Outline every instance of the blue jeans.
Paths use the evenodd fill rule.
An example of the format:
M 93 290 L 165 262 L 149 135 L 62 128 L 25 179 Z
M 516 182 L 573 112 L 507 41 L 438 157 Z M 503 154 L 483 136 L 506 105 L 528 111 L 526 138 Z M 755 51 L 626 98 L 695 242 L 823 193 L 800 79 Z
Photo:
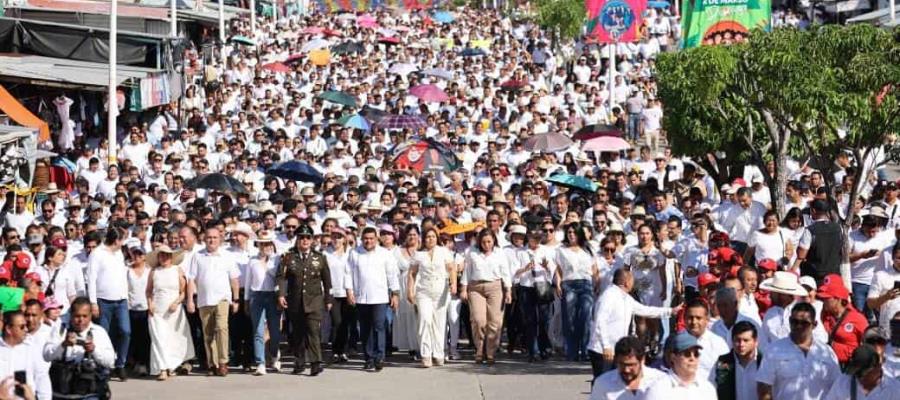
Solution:
M 864 314 L 869 321 L 873 321 L 873 316 L 866 303 L 867 298 L 870 287 L 870 285 L 852 282 L 852 296 L 851 298 L 853 306 L 860 312 Z
M 265 330 L 268 325 L 268 328 L 270 337 L 268 349 L 271 356 L 276 358 L 279 342 L 280 344 L 280 329 L 281 313 L 278 309 L 276 302 L 276 293 L 273 291 L 252 291 L 249 296 L 250 310 L 250 316 L 254 332 L 254 339 L 253 343 L 254 357 L 257 365 L 264 365 L 266 361 Z
M 360 334 L 361 340 L 365 349 L 365 361 L 368 363 L 372 362 L 379 363 L 383 361 L 385 355 L 386 335 L 386 320 L 387 304 L 357 304 L 358 314 L 360 325 Z
M 629 139 L 636 140 L 640 137 L 639 124 L 641 120 L 641 114 L 637 113 L 629 113 L 628 116 L 627 135 Z
M 564 294 L 563 311 L 564 330 L 566 342 L 566 360 L 575 362 L 579 357 L 588 358 L 587 348 L 589 337 L 593 300 L 592 284 L 590 280 L 570 280 L 562 282 L 562 286 Z
M 112 340 L 116 353 L 115 368 L 123 368 L 126 363 L 131 337 L 131 326 L 127 300 L 110 301 L 102 299 L 98 299 L 99 315 L 99 323 L 107 332 Z

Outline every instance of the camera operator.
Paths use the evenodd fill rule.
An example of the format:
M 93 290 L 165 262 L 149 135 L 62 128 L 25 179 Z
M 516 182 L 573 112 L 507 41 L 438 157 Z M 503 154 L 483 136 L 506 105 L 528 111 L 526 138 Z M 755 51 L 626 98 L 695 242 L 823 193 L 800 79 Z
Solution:
M 1 394 L 7 396 L 12 395 L 14 399 L 26 398 L 26 392 L 31 392 L 30 388 L 34 387 L 37 363 L 31 347 L 25 343 L 27 333 L 25 315 L 20 311 L 10 311 L 3 314 L 3 339 L 0 343 L 0 377 L 4 378 L 13 377 L 15 382 L 9 391 Z M 25 390 L 24 386 L 29 386 L 29 390 Z
M 54 392 L 54 397 L 58 394 L 64 395 L 77 394 L 96 394 L 98 398 L 106 398 L 110 370 L 115 362 L 116 355 L 107 332 L 100 326 L 91 322 L 91 304 L 89 298 L 79 297 L 72 302 L 70 309 L 70 325 L 67 330 L 58 329 L 53 331 L 44 348 L 43 355 L 45 360 L 51 362 L 51 369 L 50 373 Z

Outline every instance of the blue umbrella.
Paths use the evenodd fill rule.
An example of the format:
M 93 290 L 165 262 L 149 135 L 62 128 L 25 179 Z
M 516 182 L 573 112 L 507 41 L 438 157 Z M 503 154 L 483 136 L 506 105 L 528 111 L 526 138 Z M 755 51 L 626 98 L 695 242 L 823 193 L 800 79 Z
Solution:
M 454 21 L 455 17 L 449 12 L 445 11 L 436 11 L 432 16 L 433 19 L 438 22 L 444 24 L 448 24 Z
M 464 57 L 482 56 L 487 54 L 485 51 L 479 48 L 464 48 L 459 54 Z
M 648 7 L 653 8 L 667 9 L 671 7 L 669 1 L 659 0 L 648 1 Z
M 546 179 L 547 182 L 551 182 L 561 186 L 592 192 L 596 192 L 598 185 L 589 179 L 582 176 L 578 176 L 569 174 L 555 174 Z
M 318 184 L 324 182 L 324 176 L 317 170 L 308 164 L 307 163 L 295 160 L 290 160 L 274 165 L 266 171 L 266 174 L 286 179 L 313 183 Z
M 365 131 L 370 131 L 370 125 L 368 121 L 362 116 L 358 114 L 351 114 L 340 118 L 338 121 L 342 126 Z

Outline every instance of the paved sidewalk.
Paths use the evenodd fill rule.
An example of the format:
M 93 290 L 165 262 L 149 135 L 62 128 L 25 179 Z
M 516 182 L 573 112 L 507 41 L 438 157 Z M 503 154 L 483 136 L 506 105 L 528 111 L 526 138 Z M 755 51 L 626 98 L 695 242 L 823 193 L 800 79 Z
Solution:
M 439 368 L 424 369 L 410 363 L 391 363 L 380 373 L 361 371 L 361 363 L 353 362 L 328 368 L 322 375 L 315 377 L 271 373 L 263 377 L 256 377 L 248 374 L 234 373 L 225 378 L 196 375 L 175 377 L 163 383 L 148 379 L 131 379 L 126 383 L 111 382 L 114 400 L 234 399 L 273 400 L 319 399 L 336 400 L 346 399 L 359 400 L 444 400 L 545 400 L 586 399 L 589 393 L 590 365 L 585 363 L 575 364 L 558 361 L 530 364 L 521 361 L 500 359 L 494 367 L 476 366 L 471 360 L 454 362 Z

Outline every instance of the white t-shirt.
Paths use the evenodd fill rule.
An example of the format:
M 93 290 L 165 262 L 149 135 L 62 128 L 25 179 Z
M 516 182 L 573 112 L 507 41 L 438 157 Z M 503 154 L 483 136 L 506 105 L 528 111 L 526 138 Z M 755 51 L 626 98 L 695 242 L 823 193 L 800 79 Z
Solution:
M 885 236 L 876 234 L 873 238 L 866 237 L 861 231 L 857 230 L 850 233 L 849 237 L 850 241 L 850 253 L 864 253 L 871 250 L 876 250 L 877 252 L 874 256 L 866 258 L 861 258 L 851 264 L 851 281 L 854 283 L 859 283 L 867 285 L 871 283 L 877 267 L 881 264 L 882 256 L 882 251 L 886 246 L 883 239 Z
M 785 231 L 780 227 L 773 233 L 766 233 L 760 230 L 756 230 L 751 234 L 748 246 L 755 248 L 755 258 L 757 262 L 764 259 L 769 259 L 777 261 L 785 256 L 785 252 L 790 236 L 789 232 Z

